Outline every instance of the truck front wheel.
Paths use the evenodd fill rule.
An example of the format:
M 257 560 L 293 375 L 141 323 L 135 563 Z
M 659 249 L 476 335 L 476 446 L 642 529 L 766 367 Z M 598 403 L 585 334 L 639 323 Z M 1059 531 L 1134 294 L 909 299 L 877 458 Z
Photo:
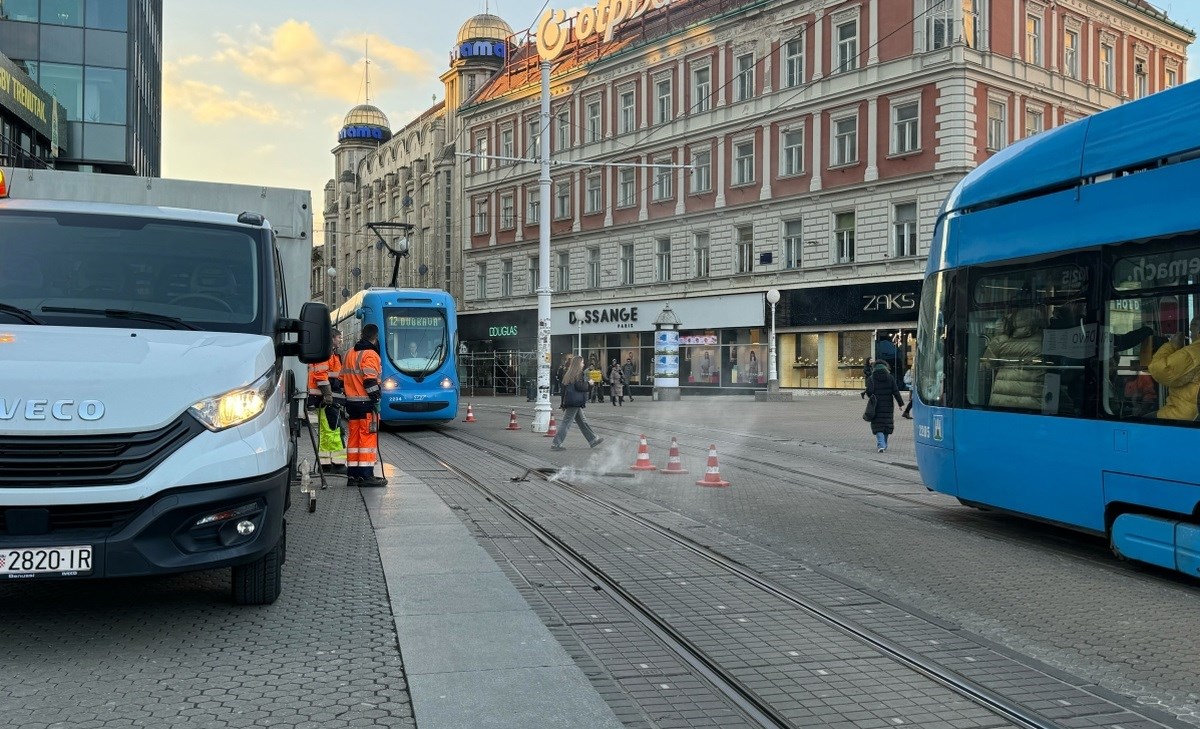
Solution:
M 238 605 L 268 605 L 274 603 L 281 591 L 282 566 L 286 547 L 282 536 L 271 550 L 254 562 L 233 567 L 231 571 L 233 602 Z

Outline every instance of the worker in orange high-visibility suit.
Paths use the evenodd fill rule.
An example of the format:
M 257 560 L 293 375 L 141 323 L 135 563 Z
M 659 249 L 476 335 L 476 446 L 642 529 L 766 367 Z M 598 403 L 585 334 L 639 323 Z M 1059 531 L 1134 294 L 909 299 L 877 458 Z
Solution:
M 347 354 L 342 365 L 342 378 L 346 397 L 349 426 L 349 434 L 347 446 L 347 466 L 348 486 L 386 486 L 387 478 L 374 476 L 374 465 L 377 460 L 377 436 L 379 417 L 381 363 L 378 344 L 378 327 L 374 324 L 367 324 L 362 329 L 361 338 Z
M 341 378 L 341 359 L 338 353 L 341 343 L 341 333 L 334 328 L 331 333 L 333 347 L 330 358 L 324 362 L 310 364 L 308 368 L 308 404 L 310 409 L 315 409 L 318 415 L 318 459 L 322 471 L 328 474 L 346 474 L 346 455 L 339 428 L 345 400 Z

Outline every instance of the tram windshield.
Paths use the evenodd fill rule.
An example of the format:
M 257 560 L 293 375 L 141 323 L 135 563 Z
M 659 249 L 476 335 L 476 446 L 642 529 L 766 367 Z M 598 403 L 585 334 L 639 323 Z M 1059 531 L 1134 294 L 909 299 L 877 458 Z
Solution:
M 447 322 L 444 312 L 436 309 L 413 307 L 395 307 L 385 309 L 385 352 L 390 362 L 402 373 L 419 378 L 438 370 L 447 359 L 450 353 Z

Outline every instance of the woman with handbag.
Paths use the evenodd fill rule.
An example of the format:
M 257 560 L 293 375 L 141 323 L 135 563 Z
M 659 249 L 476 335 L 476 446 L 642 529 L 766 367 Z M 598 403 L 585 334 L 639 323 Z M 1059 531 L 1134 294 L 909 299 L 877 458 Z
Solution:
M 868 397 L 867 409 L 863 418 L 870 421 L 871 431 L 875 434 L 879 453 L 887 452 L 888 436 L 894 431 L 894 421 L 895 407 L 893 403 L 903 407 L 904 403 L 897 384 L 887 364 L 879 359 L 872 369 L 871 376 L 867 379 L 866 390 Z
M 561 405 L 564 411 L 563 421 L 552 442 L 551 450 L 564 450 L 562 443 L 574 421 L 578 421 L 580 430 L 593 449 L 605 439 L 595 436 L 582 411 L 586 406 L 591 385 L 583 374 L 583 361 L 581 357 L 567 355 L 569 360 L 563 379 Z

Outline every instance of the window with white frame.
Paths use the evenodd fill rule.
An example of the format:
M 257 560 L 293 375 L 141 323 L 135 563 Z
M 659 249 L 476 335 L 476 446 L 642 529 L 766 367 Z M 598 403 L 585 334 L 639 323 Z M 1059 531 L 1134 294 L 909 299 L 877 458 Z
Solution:
M 709 233 L 693 233 L 693 278 L 707 278 L 710 274 L 710 244 Z
M 500 162 L 504 165 L 511 165 L 516 163 L 512 159 L 515 155 L 513 127 L 508 126 L 500 130 L 500 156 L 509 158 Z
M 502 263 L 500 296 L 507 299 L 513 295 L 513 261 L 510 259 L 503 259 Z
M 832 142 L 833 146 L 831 157 L 833 166 L 849 165 L 857 162 L 858 145 L 857 140 L 857 111 L 852 115 L 834 119 L 833 124 L 834 133 Z
M 619 97 L 620 119 L 620 133 L 626 133 L 636 130 L 636 102 L 634 90 L 631 88 L 622 92 Z
M 975 48 L 979 48 L 979 25 L 980 9 L 979 5 L 983 0 L 962 0 L 963 14 L 963 40 L 968 47 Z
M 655 181 L 654 182 L 654 200 L 659 201 L 668 200 L 673 198 L 673 175 L 674 169 L 670 166 L 673 160 L 669 157 L 660 157 L 655 160 L 655 164 L 660 165 L 654 168 Z
M 586 107 L 587 121 L 587 134 L 589 142 L 596 142 L 600 141 L 602 134 L 602 118 L 601 103 L 599 99 L 588 100 Z
M 600 213 L 602 206 L 602 177 L 600 173 L 589 174 L 586 178 L 585 207 L 585 214 L 591 214 Z
M 557 291 L 564 292 L 570 290 L 570 253 L 564 251 L 557 254 Z
M 483 172 L 489 170 L 490 162 L 489 140 L 487 134 L 485 133 L 476 136 L 475 141 L 475 172 Z
M 1148 86 L 1147 61 L 1143 58 L 1136 58 L 1134 65 L 1134 78 L 1135 98 L 1144 98 L 1148 93 Z
M 510 192 L 501 194 L 500 199 L 500 210 L 501 214 L 500 221 L 500 229 L 507 229 L 515 227 L 515 206 L 514 202 L 515 198 L 515 194 Z
M 630 207 L 636 204 L 636 171 L 632 168 L 625 167 L 619 169 L 618 176 L 618 207 Z
M 855 259 L 855 212 L 849 212 L 835 213 L 834 240 L 836 263 L 852 263 Z
M 526 158 L 532 160 L 539 160 L 541 155 L 540 138 L 540 119 L 535 117 L 528 120 L 527 129 L 528 135 L 526 147 Z
M 1065 30 L 1063 37 L 1063 71 L 1065 75 L 1073 79 L 1079 79 L 1079 32 L 1072 30 Z
M 656 241 L 655 264 L 655 282 L 666 282 L 670 280 L 671 262 L 671 242 L 670 238 L 658 238 Z
M 894 204 L 893 213 L 893 255 L 897 257 L 909 257 L 917 255 L 917 206 L 915 202 Z
M 846 72 L 856 70 L 858 66 L 858 19 L 853 19 L 836 26 L 837 50 L 837 72 Z
M 1164 89 L 1174 88 L 1178 83 L 1177 70 L 1169 68 L 1164 71 Z
M 891 154 L 904 154 L 916 151 L 920 148 L 919 107 L 919 101 L 906 101 L 892 105 L 892 135 Z
M 752 53 L 738 55 L 735 59 L 736 76 L 735 81 L 735 101 L 746 101 L 753 97 L 755 90 L 755 59 Z
M 474 204 L 474 234 L 483 234 L 488 232 L 489 207 L 488 198 L 484 197 L 482 198 L 476 198 Z
M 669 76 L 655 81 L 655 124 L 663 124 L 672 120 L 672 100 L 673 96 L 672 89 L 672 80 Z
M 712 191 L 711 168 L 711 150 L 701 150 L 692 153 L 690 190 L 693 194 Z
M 1007 146 L 1008 140 L 1007 103 L 1001 100 L 989 99 L 988 104 L 987 141 L 988 149 L 993 151 L 1001 149 Z
M 619 268 L 620 272 L 620 285 L 633 285 L 634 281 L 634 244 L 622 244 L 620 250 Z
M 802 174 L 804 170 L 804 127 L 792 127 L 783 129 L 780 134 L 781 170 L 781 176 L 789 176 Z
M 754 261 L 753 227 L 748 225 L 735 227 L 735 274 L 753 273 Z
M 1026 51 L 1025 58 L 1026 62 L 1036 65 L 1042 65 L 1042 19 L 1036 15 L 1027 15 L 1026 20 Z
M 558 110 L 555 116 L 556 126 L 555 150 L 564 150 L 570 147 L 571 143 L 571 128 L 569 107 L 565 107 Z
M 1115 68 L 1114 64 L 1115 54 L 1115 47 L 1109 44 L 1102 44 L 1100 51 L 1100 70 L 1101 82 L 1105 90 L 1111 92 L 1115 91 Z
M 734 156 L 733 185 L 745 185 L 754 183 L 755 149 L 754 141 L 752 139 L 734 143 Z
M 571 185 L 569 180 L 556 183 L 555 189 L 555 215 L 556 219 L 562 219 L 569 218 L 571 214 Z
M 789 88 L 799 86 L 804 83 L 804 41 L 803 36 L 789 40 L 784 46 L 784 85 Z
M 1025 125 L 1024 136 L 1028 138 L 1044 131 L 1044 113 L 1042 109 L 1027 108 L 1025 114 Z
M 802 219 L 783 221 L 783 237 L 785 262 L 786 268 L 800 268 L 802 264 Z
M 711 108 L 711 94 L 712 90 L 711 77 L 711 66 L 705 66 L 692 69 L 692 108 L 694 112 L 705 112 Z
M 953 5 L 951 0 L 925 0 L 926 34 L 926 50 L 931 51 L 947 47 L 952 43 L 953 15 Z
M 476 267 L 476 299 L 487 299 L 487 262 L 479 262 Z
M 540 224 L 540 188 L 531 187 L 527 189 L 526 194 L 527 209 L 526 216 L 526 225 L 536 225 Z
M 586 266 L 587 278 L 587 288 L 598 289 L 600 286 L 601 277 L 600 258 L 600 249 L 597 247 L 591 247 L 587 249 L 587 262 Z
M 537 292 L 540 274 L 540 261 L 538 256 L 530 256 L 527 274 L 527 294 L 533 294 Z

